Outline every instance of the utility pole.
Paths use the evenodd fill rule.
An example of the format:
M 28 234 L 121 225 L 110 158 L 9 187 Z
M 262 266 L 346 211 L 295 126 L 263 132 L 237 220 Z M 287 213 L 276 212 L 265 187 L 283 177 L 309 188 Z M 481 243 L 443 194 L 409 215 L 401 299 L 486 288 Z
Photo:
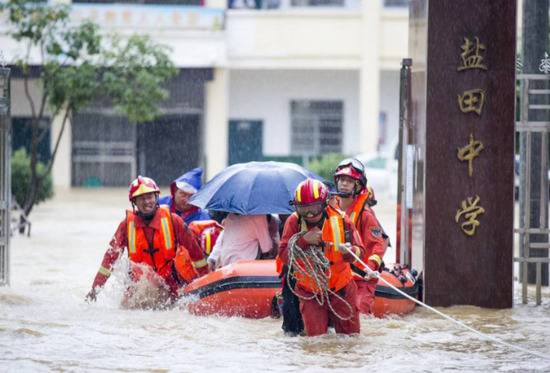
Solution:
M 11 198 L 11 133 L 10 110 L 10 68 L 5 67 L 2 54 L 0 50 L 0 286 L 4 286 L 9 285 L 10 263 L 10 220 Z

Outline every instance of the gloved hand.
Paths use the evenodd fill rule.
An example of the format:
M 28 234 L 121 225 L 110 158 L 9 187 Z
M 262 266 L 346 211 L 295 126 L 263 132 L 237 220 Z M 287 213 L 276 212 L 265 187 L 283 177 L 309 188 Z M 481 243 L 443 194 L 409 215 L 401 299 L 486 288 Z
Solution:
M 363 277 L 367 280 L 378 278 L 380 274 L 377 270 L 378 268 L 378 264 L 372 260 L 368 260 L 366 264 L 368 268 L 364 269 L 367 274 Z
M 378 279 L 378 278 L 380 274 L 378 271 L 370 270 L 369 272 L 368 270 L 364 277 L 367 280 Z
M 346 242 L 339 245 L 338 249 L 342 254 L 346 254 L 350 252 L 352 247 L 351 243 L 347 242 Z
M 317 246 L 321 244 L 322 240 L 322 231 L 317 227 L 315 227 L 304 234 L 302 238 L 307 244 L 311 245 L 315 245 Z
M 92 288 L 86 296 L 85 299 L 86 302 L 91 303 L 89 302 L 94 302 L 96 301 L 97 293 L 95 289 L 96 288 Z
M 207 260 L 208 267 L 210 272 L 214 271 L 216 267 L 216 262 L 214 258 L 211 257 L 213 256 L 209 256 Z

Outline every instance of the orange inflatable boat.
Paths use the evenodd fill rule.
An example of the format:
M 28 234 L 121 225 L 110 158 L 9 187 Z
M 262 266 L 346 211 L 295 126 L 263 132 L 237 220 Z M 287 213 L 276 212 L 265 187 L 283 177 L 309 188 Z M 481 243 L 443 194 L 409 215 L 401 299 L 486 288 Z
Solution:
M 204 315 L 238 316 L 250 318 L 261 318 L 273 315 L 275 303 L 275 295 L 281 288 L 281 281 L 277 274 L 274 260 L 255 260 L 251 261 L 241 261 L 224 267 L 192 282 L 184 290 L 184 295 L 187 299 L 188 310 L 193 314 Z M 379 281 L 376 290 L 376 296 L 373 311 L 375 316 L 381 317 L 387 314 L 403 314 L 411 312 L 415 308 L 415 303 Z M 414 277 L 407 269 L 396 266 L 390 270 L 384 270 L 380 275 L 392 284 L 412 297 L 417 298 L 419 288 Z

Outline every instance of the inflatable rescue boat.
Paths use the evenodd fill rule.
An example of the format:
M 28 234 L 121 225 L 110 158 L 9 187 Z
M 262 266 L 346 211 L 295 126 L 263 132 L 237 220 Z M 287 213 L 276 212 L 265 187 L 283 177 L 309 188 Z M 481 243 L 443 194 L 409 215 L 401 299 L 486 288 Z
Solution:
M 187 308 L 192 314 L 201 315 L 239 316 L 249 318 L 262 318 L 274 315 L 275 298 L 276 294 L 281 288 L 281 281 L 277 274 L 275 260 L 253 260 L 251 261 L 241 261 L 221 268 L 216 271 L 195 280 L 184 288 L 184 295 L 187 299 Z M 376 289 L 373 313 L 376 317 L 381 317 L 387 314 L 405 314 L 411 312 L 415 306 L 414 302 L 379 281 Z M 397 288 L 414 298 L 418 297 L 419 286 L 415 278 L 407 268 L 396 266 L 391 269 L 385 269 L 380 276 Z

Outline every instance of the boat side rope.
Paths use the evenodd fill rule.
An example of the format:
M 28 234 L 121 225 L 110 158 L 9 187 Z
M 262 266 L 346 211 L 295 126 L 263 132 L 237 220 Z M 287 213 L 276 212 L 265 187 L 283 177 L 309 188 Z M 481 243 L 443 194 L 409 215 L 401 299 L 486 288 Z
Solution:
M 345 299 L 336 292 L 330 289 L 328 284 L 330 276 L 330 264 L 323 251 L 318 249 L 302 249 L 297 244 L 298 239 L 303 236 L 306 232 L 300 232 L 289 238 L 289 261 L 287 275 L 287 283 L 290 284 L 291 277 L 296 278 L 296 274 L 309 277 L 320 291 L 309 296 L 298 294 L 290 285 L 289 288 L 299 299 L 310 300 L 315 299 L 319 305 L 327 304 L 329 308 L 335 316 L 342 320 L 349 320 L 353 315 L 353 308 Z M 330 295 L 332 295 L 344 304 L 349 310 L 348 316 L 344 316 L 335 311 L 330 300 Z
M 377 278 L 392 289 L 405 297 L 426 308 L 444 318 L 472 332 L 481 337 L 515 350 L 539 357 L 550 362 L 550 356 L 544 355 L 535 351 L 529 350 L 520 346 L 513 345 L 502 340 L 479 331 L 452 317 L 447 315 L 440 311 L 407 294 L 396 287 L 380 276 L 378 272 L 371 269 L 350 249 L 346 248 L 351 255 L 360 263 L 364 265 L 365 269 L 368 274 Z

